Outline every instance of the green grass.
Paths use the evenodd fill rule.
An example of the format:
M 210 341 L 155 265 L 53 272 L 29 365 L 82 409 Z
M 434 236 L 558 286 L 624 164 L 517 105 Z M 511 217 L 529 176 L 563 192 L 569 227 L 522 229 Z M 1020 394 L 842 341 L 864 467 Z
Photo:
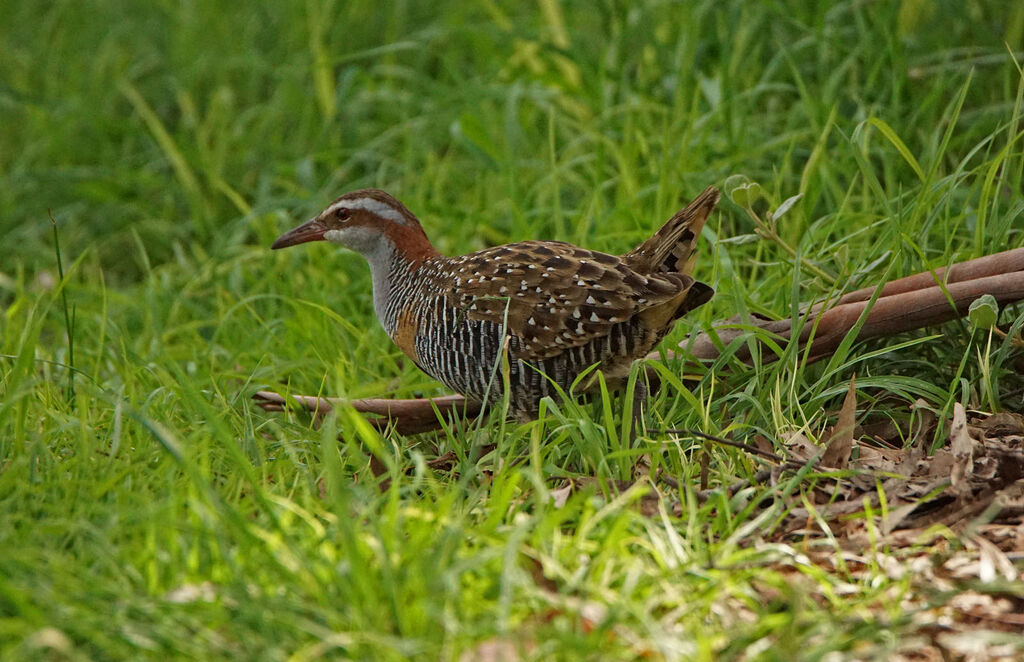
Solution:
M 0 4 L 0 306 L 0 655 L 5 659 L 457 659 L 494 636 L 520 643 L 543 659 L 818 659 L 831 652 L 883 658 L 918 627 L 900 598 L 929 592 L 910 573 L 895 580 L 872 560 L 867 574 L 810 564 L 800 553 L 822 543 L 765 543 L 783 503 L 762 514 L 753 504 L 769 487 L 699 504 L 693 496 L 702 452 L 709 454 L 711 484 L 730 484 L 758 468 L 741 452 L 651 433 L 627 444 L 620 401 L 559 405 L 544 419 L 524 426 L 498 419 L 417 437 L 378 436 L 354 412 L 342 410 L 317 431 L 302 416 L 265 414 L 248 400 L 257 388 L 354 397 L 442 393 L 441 388 L 401 358 L 373 318 L 369 274 L 360 257 L 318 245 L 271 254 L 272 239 L 348 189 L 385 187 L 418 214 L 440 250 L 454 254 L 523 238 L 555 238 L 619 253 L 633 246 L 706 185 L 759 183 L 758 215 L 801 193 L 777 226 L 801 266 L 776 242 L 758 240 L 748 213 L 727 196 L 706 231 L 698 276 L 719 292 L 672 335 L 736 314 L 794 315 L 798 303 L 1024 244 L 1022 111 L 1024 7 L 1002 2 L 646 2 L 478 2 L 135 3 L 113 1 Z M 987 410 L 1021 410 L 1021 384 L 1008 343 L 953 322 L 939 330 L 845 347 L 831 361 L 805 366 L 797 352 L 750 370 L 726 353 L 690 391 L 672 380 L 680 365 L 670 361 L 648 418 L 649 429 L 690 427 L 736 436 L 822 430 L 856 372 L 862 409 L 899 413 L 919 397 L 938 412 L 958 401 Z M 685 487 L 655 504 L 648 482 L 620 492 L 614 481 L 633 480 L 644 455 Z M 424 462 L 452 449 L 459 455 L 454 473 L 430 470 Z M 550 497 L 566 476 L 583 482 L 560 508 Z M 57 220 L 66 276 L 59 279 L 48 212 Z M 69 371 L 68 320 L 73 321 L 74 369 Z M 1000 320 L 1021 325 L 1019 309 Z

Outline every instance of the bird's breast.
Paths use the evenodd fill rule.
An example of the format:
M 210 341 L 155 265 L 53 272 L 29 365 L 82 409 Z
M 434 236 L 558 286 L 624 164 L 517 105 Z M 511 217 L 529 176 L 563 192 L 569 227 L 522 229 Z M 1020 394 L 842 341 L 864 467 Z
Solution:
M 416 339 L 420 326 L 420 320 L 413 306 L 405 306 L 400 312 L 391 336 L 392 340 L 401 351 L 415 362 L 419 363 Z

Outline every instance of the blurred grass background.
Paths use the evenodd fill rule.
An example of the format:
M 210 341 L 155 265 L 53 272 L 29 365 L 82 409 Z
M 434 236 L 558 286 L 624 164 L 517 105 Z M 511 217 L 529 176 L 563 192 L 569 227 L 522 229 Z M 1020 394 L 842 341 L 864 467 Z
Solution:
M 518 239 L 552 237 L 618 253 L 634 245 L 705 185 L 761 186 L 753 207 L 761 214 L 802 193 L 779 223 L 781 237 L 834 282 L 798 267 L 777 244 L 759 240 L 749 215 L 727 195 L 709 228 L 698 276 L 716 285 L 719 295 L 685 326 L 757 310 L 785 318 L 800 301 L 1023 245 L 1021 115 L 1024 5 L 993 0 L 870 2 L 364 2 L 11 2 L 0 5 L 0 503 L 0 653 L 7 659 L 407 659 L 458 659 L 495 635 L 538 647 L 531 654 L 556 658 L 811 659 L 835 651 L 888 656 L 916 626 L 913 612 L 892 606 L 923 587 L 881 570 L 867 582 L 805 566 L 791 549 L 747 544 L 763 522 L 746 500 L 699 504 L 683 489 L 684 516 L 641 514 L 637 489 L 616 497 L 609 479 L 632 476 L 641 456 L 663 443 L 653 460 L 689 486 L 695 481 L 697 447 L 652 438 L 624 448 L 612 408 L 566 406 L 548 420 L 522 427 L 492 419 L 483 426 L 408 439 L 376 436 L 349 411 L 317 433 L 304 421 L 252 411 L 247 397 L 259 387 L 348 396 L 437 393 L 439 387 L 401 359 L 372 317 L 369 276 L 360 258 L 322 246 L 270 254 L 270 241 L 347 189 L 385 187 L 417 213 L 440 250 L 455 254 Z M 671 383 L 652 405 L 653 427 L 695 426 L 721 433 L 820 431 L 855 370 L 864 406 L 902 411 L 918 397 L 939 412 L 956 400 L 989 410 L 1022 408 L 1009 344 L 957 323 L 940 339 L 922 331 L 894 352 L 877 343 L 807 368 L 795 357 L 752 371 L 724 357 L 692 393 Z M 748 457 L 713 447 L 711 479 L 727 484 L 752 472 Z M 564 476 L 600 479 L 556 508 L 548 491 Z M 76 392 L 69 394 L 63 293 L 74 319 Z M 458 475 L 431 472 L 422 462 L 452 449 L 459 453 Z M 68 276 L 57 278 L 50 213 L 57 223 Z M 368 471 L 371 456 L 388 466 L 385 492 Z M 593 630 L 579 624 L 595 605 L 604 610 Z M 796 573 L 826 596 L 820 607 Z M 499 443 L 494 455 L 475 457 L 484 443 Z
M 36 270 L 53 262 L 47 209 L 57 217 L 69 248 L 93 251 L 108 277 L 133 283 L 149 268 L 197 245 L 216 254 L 267 239 L 285 218 L 303 217 L 344 190 L 365 185 L 388 186 L 428 220 L 438 241 L 458 252 L 504 238 L 525 214 L 544 235 L 588 240 L 597 218 L 610 227 L 646 230 L 667 210 L 704 185 L 742 172 L 781 195 L 804 191 L 802 210 L 811 220 L 839 210 L 858 171 L 836 172 L 829 166 L 859 123 L 876 115 L 887 121 L 922 163 L 936 157 L 951 106 L 973 71 L 953 143 L 942 156 L 950 168 L 1009 120 L 1019 79 L 1008 52 L 1022 42 L 1024 11 L 1002 2 L 784 3 L 561 3 L 355 2 L 250 3 L 244 9 L 225 3 L 9 3 L 2 9 L 4 53 L 0 145 L 0 237 L 21 249 L 4 273 L 20 265 Z M 913 172 L 899 159 L 887 159 L 875 172 L 888 191 L 913 184 Z M 893 148 L 881 141 L 867 156 L 881 161 Z

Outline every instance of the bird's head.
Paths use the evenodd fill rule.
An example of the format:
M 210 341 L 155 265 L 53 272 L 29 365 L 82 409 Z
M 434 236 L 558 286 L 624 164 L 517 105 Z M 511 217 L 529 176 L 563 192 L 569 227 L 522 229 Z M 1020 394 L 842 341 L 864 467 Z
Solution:
M 384 191 L 373 189 L 364 189 L 342 195 L 315 217 L 277 238 L 270 248 L 278 249 L 313 241 L 329 241 L 360 253 L 369 258 L 380 253 L 384 249 L 390 252 L 397 250 L 410 260 L 421 259 L 436 254 L 416 217 L 398 200 Z

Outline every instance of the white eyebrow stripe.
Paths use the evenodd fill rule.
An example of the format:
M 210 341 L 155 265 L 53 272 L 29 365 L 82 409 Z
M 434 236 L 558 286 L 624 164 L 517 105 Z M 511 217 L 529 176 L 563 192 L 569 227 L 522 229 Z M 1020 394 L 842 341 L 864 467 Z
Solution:
M 383 202 L 369 197 L 341 200 L 328 207 L 325 211 L 326 215 L 332 213 L 339 209 L 358 210 L 360 209 L 368 211 L 386 219 L 402 224 L 407 224 L 405 217 L 397 210 Z

